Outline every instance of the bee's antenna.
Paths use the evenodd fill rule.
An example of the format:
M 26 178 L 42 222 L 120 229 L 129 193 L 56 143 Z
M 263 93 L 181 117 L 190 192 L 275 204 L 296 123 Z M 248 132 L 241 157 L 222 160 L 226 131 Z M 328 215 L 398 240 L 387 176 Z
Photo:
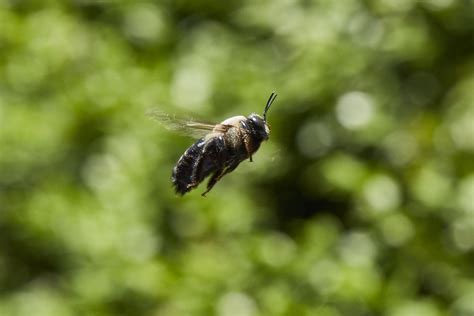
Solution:
M 264 110 L 263 117 L 264 121 L 266 121 L 266 116 L 267 112 L 274 101 L 276 99 L 277 95 L 275 92 L 272 92 L 268 100 Z

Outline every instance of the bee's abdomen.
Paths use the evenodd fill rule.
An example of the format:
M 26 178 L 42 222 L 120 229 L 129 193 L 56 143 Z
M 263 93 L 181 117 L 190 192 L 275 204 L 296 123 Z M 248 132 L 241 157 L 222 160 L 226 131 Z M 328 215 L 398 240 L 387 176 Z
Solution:
M 177 193 L 184 194 L 191 190 L 213 172 L 223 163 L 221 161 L 223 152 L 224 141 L 222 137 L 216 137 L 209 140 L 200 139 L 189 148 L 185 152 L 180 158 L 173 170 L 172 177 L 172 182 Z
M 196 159 L 202 154 L 203 147 L 204 143 L 204 139 L 200 139 L 185 151 L 183 155 L 181 156 L 173 170 L 171 179 L 177 193 L 183 194 L 189 191 L 191 189 L 187 186 L 191 183 L 191 178 Z

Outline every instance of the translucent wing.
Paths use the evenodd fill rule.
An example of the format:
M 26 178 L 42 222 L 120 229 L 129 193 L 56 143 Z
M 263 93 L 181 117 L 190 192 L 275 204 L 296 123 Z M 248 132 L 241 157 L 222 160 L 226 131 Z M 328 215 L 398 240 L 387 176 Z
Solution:
M 195 120 L 177 118 L 173 115 L 168 114 L 159 110 L 153 109 L 148 111 L 147 112 L 147 116 L 154 120 L 158 122 L 168 130 L 175 131 L 185 135 L 190 136 L 194 138 L 199 138 L 203 137 L 210 132 L 214 130 L 225 132 L 229 128 L 225 125 L 218 124 L 216 125 L 194 121 Z

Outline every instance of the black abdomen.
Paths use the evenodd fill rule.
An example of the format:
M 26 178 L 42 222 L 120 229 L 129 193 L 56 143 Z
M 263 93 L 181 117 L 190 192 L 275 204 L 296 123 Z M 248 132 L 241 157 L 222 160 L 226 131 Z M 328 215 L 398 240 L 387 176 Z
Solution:
M 196 159 L 202 152 L 204 143 L 204 139 L 200 139 L 186 150 L 182 156 L 181 156 L 173 170 L 171 179 L 177 193 L 183 194 L 189 191 L 188 185 L 191 183 L 191 178 Z
M 223 138 L 217 137 L 207 141 L 203 139 L 200 139 L 185 151 L 183 155 L 181 156 L 173 170 L 171 179 L 177 193 L 184 194 L 190 191 L 214 171 L 218 169 L 219 160 L 217 156 L 222 153 L 223 145 Z M 199 168 L 197 168 L 198 164 L 198 160 L 200 160 Z

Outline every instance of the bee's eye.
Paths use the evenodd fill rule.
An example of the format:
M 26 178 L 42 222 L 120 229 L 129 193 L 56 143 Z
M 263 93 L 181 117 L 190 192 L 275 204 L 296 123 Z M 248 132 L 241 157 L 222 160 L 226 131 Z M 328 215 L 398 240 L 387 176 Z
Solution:
M 262 127 L 264 126 L 264 122 L 260 117 L 253 115 L 255 116 L 251 116 L 250 119 L 254 124 L 255 126 Z

